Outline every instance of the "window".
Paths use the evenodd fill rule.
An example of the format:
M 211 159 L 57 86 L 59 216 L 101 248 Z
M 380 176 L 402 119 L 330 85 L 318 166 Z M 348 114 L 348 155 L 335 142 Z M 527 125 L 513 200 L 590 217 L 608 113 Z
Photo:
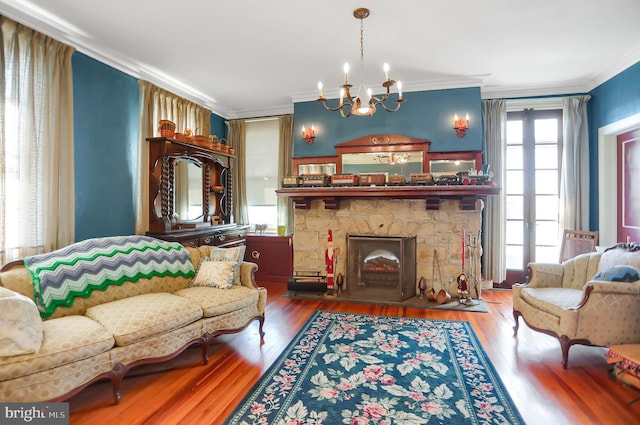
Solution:
M 507 116 L 506 183 L 505 182 L 506 207 L 507 281 L 515 280 L 521 281 L 529 261 L 547 262 L 557 262 L 559 253 L 559 211 L 560 171 L 562 140 L 562 110 L 537 111 L 530 109 L 517 112 L 509 112 Z
M 273 119 L 251 120 L 246 121 L 246 179 L 247 201 L 249 220 L 250 226 L 261 225 L 267 225 L 267 232 L 276 232 L 277 226 L 277 200 L 276 191 L 278 187 L 278 180 L 279 124 L 278 118 Z

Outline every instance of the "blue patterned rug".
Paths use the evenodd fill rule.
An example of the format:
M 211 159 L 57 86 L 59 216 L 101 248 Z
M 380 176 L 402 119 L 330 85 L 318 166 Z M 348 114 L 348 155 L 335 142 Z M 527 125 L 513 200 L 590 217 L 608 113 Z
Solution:
M 305 424 L 320 425 L 351 424 L 355 425 L 374 424 L 525 424 L 468 322 L 417 319 L 318 311 L 310 319 L 225 423 L 230 424 Z

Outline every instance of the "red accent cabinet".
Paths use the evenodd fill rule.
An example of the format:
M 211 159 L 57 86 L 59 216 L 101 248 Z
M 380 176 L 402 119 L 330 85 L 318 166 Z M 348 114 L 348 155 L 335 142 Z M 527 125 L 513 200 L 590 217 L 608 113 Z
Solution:
M 287 283 L 293 272 L 293 244 L 291 236 L 265 235 L 248 234 L 246 237 L 246 244 L 245 261 L 256 263 L 258 265 L 258 269 L 255 274 L 255 278 L 256 282 L 266 282 Z

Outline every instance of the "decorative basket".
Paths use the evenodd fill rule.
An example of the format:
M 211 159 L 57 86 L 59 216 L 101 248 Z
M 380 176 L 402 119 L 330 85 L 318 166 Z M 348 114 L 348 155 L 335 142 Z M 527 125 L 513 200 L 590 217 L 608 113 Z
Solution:
M 179 141 L 186 142 L 187 140 L 187 138 L 185 134 L 181 133 L 176 133 L 175 135 L 175 139 Z
M 171 121 L 167 120 L 160 120 L 159 123 L 159 128 L 160 136 L 163 137 L 174 138 L 175 134 L 176 124 Z
M 193 137 L 193 143 L 201 147 L 207 148 L 211 149 L 211 141 L 209 136 L 200 135 L 196 135 L 194 136 Z

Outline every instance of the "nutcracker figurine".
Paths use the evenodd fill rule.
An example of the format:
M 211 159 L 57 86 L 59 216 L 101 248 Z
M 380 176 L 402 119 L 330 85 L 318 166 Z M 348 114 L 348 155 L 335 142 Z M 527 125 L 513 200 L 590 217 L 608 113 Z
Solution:
M 327 273 L 327 296 L 335 296 L 334 289 L 334 252 L 333 243 L 332 230 L 328 229 L 328 239 L 327 248 L 325 252 L 325 261 Z

